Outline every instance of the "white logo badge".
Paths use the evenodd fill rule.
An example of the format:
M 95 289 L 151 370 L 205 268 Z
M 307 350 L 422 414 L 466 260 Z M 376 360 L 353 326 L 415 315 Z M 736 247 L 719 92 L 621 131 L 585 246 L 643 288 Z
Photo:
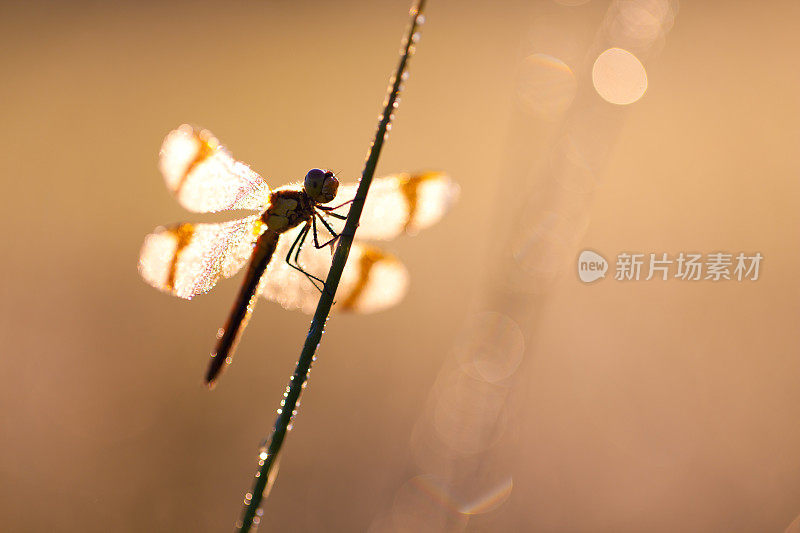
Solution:
M 585 250 L 580 253 L 578 260 L 578 275 L 582 282 L 589 283 L 604 277 L 608 269 L 608 263 L 605 258 L 597 253 L 590 250 Z

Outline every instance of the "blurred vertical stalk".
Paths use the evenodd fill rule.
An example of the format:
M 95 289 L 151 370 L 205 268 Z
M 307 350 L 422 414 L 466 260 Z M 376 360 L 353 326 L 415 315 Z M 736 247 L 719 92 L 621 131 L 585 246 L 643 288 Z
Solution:
M 599 97 L 592 74 L 597 58 L 612 47 L 622 47 L 640 58 L 650 58 L 660 49 L 676 15 L 674 0 L 618 0 L 612 1 L 585 52 L 576 47 L 588 25 L 574 22 L 577 16 L 588 17 L 590 13 L 566 12 L 567 6 L 542 3 L 534 8 L 537 15 L 521 58 L 507 152 L 503 158 L 493 222 L 496 238 L 486 252 L 492 258 L 486 275 L 476 308 L 467 315 L 463 328 L 456 334 L 450 356 L 445 359 L 425 407 L 421 409 L 410 442 L 415 471 L 396 491 L 388 508 L 369 528 L 376 533 L 395 531 L 430 531 L 457 533 L 466 530 L 471 517 L 493 511 L 510 499 L 515 476 L 526 471 L 519 457 L 529 457 L 529 449 L 519 450 L 519 423 L 542 397 L 531 394 L 529 385 L 533 357 L 547 358 L 538 342 L 551 293 L 559 289 L 558 280 L 571 267 L 576 268 L 579 245 L 589 227 L 592 201 L 629 110 Z M 486 530 L 539 530 L 547 523 L 544 511 L 532 513 L 525 507 L 522 520 L 512 512 L 499 512 L 481 523 Z M 528 490 L 543 491 L 548 487 L 529 483 Z M 514 503 L 518 508 L 527 505 L 525 495 Z M 536 462 L 538 473 L 547 469 Z
M 360 182 L 337 246 L 327 278 L 294 372 L 285 391 L 272 432 L 259 454 L 259 466 L 252 489 L 245 496 L 241 521 L 237 526 L 241 533 L 248 532 L 260 522 L 260 506 L 276 475 L 277 458 L 298 406 L 301 393 L 304 388 L 321 339 L 348 256 L 382 147 L 387 137 L 390 124 L 398 104 L 399 95 L 407 76 L 408 63 L 415 50 L 415 46 L 419 38 L 419 29 L 424 20 L 423 11 L 425 0 L 417 0 L 411 11 L 411 22 L 401 46 L 399 63 L 390 81 L 388 93 L 373 142 L 370 147 Z

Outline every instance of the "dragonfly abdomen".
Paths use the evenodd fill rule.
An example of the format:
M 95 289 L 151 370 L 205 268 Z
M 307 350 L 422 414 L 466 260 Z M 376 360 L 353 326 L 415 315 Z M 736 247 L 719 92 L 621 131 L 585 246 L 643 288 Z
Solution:
M 211 356 L 211 361 L 205 379 L 207 386 L 212 387 L 224 368 L 231 362 L 233 354 L 243 331 L 253 311 L 258 295 L 259 282 L 275 252 L 280 234 L 267 228 L 258 238 L 242 285 L 225 326 L 219 331 L 217 347 Z

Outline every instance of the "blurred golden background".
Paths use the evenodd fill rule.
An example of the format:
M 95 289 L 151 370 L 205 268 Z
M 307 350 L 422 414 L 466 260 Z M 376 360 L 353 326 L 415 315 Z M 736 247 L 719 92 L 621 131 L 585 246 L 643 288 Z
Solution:
M 461 185 L 461 200 L 440 225 L 389 245 L 411 271 L 411 293 L 396 309 L 370 316 L 337 315 L 330 321 L 294 429 L 287 440 L 277 484 L 265 504 L 262 531 L 784 531 L 800 512 L 800 339 L 798 178 L 800 6 L 795 2 L 670 2 L 663 0 L 487 2 L 431 0 L 419 50 L 378 173 L 445 168 Z M 232 529 L 256 465 L 257 446 L 267 433 L 311 319 L 261 302 L 231 367 L 213 393 L 200 385 L 208 354 L 235 294 L 239 277 L 188 304 L 155 291 L 140 280 L 135 267 L 142 238 L 157 225 L 200 218 L 180 210 L 157 172 L 156 157 L 163 135 L 185 121 L 208 128 L 274 187 L 300 178 L 314 166 L 331 167 L 345 183 L 359 176 L 409 11 L 405 0 L 377 2 L 33 3 L 0 5 L 0 174 L 3 180 L 2 331 L 3 360 L 0 521 L 6 531 L 226 531 Z M 757 282 L 615 281 L 612 274 L 589 286 L 578 280 L 574 263 L 583 248 L 598 251 L 611 261 L 618 252 L 759 252 L 765 257 Z M 594 64 L 604 51 L 618 46 L 636 56 L 621 63 Z

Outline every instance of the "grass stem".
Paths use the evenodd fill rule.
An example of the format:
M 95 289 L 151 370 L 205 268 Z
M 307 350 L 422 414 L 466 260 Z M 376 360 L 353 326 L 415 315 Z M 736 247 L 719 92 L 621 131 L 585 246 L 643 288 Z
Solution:
M 278 456 L 293 419 L 319 345 L 351 247 L 367 195 L 388 130 L 398 104 L 398 98 L 407 75 L 408 63 L 419 37 L 419 27 L 424 22 L 423 11 L 425 0 L 418 0 L 412 9 L 410 27 L 403 41 L 399 63 L 391 79 L 388 93 L 373 142 L 370 147 L 358 188 L 336 248 L 328 275 L 294 372 L 287 387 L 271 434 L 259 454 L 259 468 L 251 492 L 247 493 L 241 521 L 238 525 L 239 533 L 245 533 L 260 522 L 260 507 L 266 491 L 274 480 Z

